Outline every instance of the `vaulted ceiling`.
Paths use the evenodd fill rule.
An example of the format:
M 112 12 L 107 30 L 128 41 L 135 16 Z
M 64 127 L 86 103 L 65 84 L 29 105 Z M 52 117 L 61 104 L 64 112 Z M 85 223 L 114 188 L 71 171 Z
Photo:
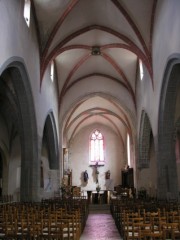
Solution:
M 72 106 L 67 115 L 64 125 L 64 129 L 67 139 L 71 139 L 81 128 L 94 123 L 100 123 L 109 127 L 119 135 L 124 145 L 126 133 L 132 133 L 137 107 L 136 98 L 137 76 L 139 63 L 139 59 L 141 59 L 150 76 L 152 87 L 153 85 L 151 55 L 152 39 L 155 11 L 158 0 L 52 0 L 33 0 L 32 4 L 35 16 L 39 40 L 41 56 L 41 79 L 40 86 L 42 86 L 44 74 L 52 60 L 54 60 L 57 74 L 60 112 L 66 97 L 73 88 L 78 86 L 79 91 L 84 91 L 84 99 L 81 99 Z M 108 94 L 110 88 L 114 88 L 114 92 L 118 92 L 123 98 L 129 100 L 122 103 L 118 99 L 112 97 L 112 94 Z M 90 83 L 94 84 L 101 82 L 101 86 L 95 91 L 93 86 L 91 94 L 87 94 L 86 86 L 91 89 Z M 128 106 L 128 101 L 133 103 Z

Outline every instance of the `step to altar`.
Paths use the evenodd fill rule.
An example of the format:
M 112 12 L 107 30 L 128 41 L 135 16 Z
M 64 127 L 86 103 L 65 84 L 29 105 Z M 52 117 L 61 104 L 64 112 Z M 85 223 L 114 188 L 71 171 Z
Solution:
M 90 212 L 94 211 L 92 212 L 97 211 L 100 212 L 98 211 L 103 211 L 110 212 L 110 205 L 108 204 L 89 204 L 89 210 Z

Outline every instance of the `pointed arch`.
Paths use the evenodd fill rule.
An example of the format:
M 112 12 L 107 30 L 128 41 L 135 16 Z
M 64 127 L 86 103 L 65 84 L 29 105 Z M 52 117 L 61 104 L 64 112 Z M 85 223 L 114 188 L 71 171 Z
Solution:
M 8 78 L 12 88 L 10 93 L 13 95 L 11 103 L 12 103 L 16 113 L 16 126 L 18 133 L 20 137 L 21 153 L 21 172 L 20 195 L 20 201 L 35 201 L 39 200 L 39 186 L 37 183 L 37 179 L 39 178 L 38 155 L 38 150 L 37 129 L 36 122 L 34 105 L 30 83 L 30 82 L 25 65 L 22 59 L 17 57 L 12 58 L 7 60 L 1 68 L 0 73 L 2 73 L 1 78 L 4 78 L 5 83 Z
M 149 118 L 146 112 L 143 110 L 141 114 L 140 128 L 139 137 L 139 148 L 138 146 L 139 152 L 138 167 L 141 168 L 149 168 L 150 153 L 150 149 L 151 137 L 152 132 L 150 123 Z
M 158 178 L 158 197 L 164 199 L 168 197 L 177 198 L 178 196 L 178 184 L 176 166 L 175 143 L 174 139 L 175 123 L 175 112 L 177 97 L 177 95 L 180 91 L 180 55 L 178 54 L 171 56 L 166 66 L 163 79 L 160 100 L 159 115 L 158 126 L 159 124 L 158 141 L 158 171 L 159 169 Z
M 49 168 L 51 169 L 58 170 L 59 168 L 59 157 L 58 153 L 59 153 L 58 149 L 58 145 L 57 130 L 53 113 L 51 112 L 50 112 L 47 117 L 45 122 L 44 131 L 44 136 L 47 146 L 48 154 L 49 164 Z

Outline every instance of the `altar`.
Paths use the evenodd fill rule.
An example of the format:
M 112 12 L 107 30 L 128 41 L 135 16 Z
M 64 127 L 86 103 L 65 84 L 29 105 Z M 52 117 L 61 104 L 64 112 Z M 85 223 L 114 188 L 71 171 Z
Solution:
M 104 190 L 97 191 L 95 190 L 87 190 L 88 203 L 89 202 L 91 204 L 109 204 L 110 198 L 110 192 L 112 191 Z

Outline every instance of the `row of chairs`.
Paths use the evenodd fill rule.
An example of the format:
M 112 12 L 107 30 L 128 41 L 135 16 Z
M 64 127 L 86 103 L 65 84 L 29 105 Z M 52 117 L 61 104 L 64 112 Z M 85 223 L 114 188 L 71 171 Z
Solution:
M 0 198 L 0 203 L 14 202 L 13 201 L 13 195 L 1 195 Z
M 157 202 L 128 201 L 116 200 L 111 200 L 111 211 L 115 221 L 117 227 L 123 239 L 164 239 L 162 240 L 169 239 L 180 239 L 180 207 L 178 203 L 168 204 L 170 203 L 166 203 L 161 204 Z
M 18 203 L 6 204 L 0 205 L 0 239 L 56 239 L 79 240 L 84 226 L 84 222 L 87 218 L 82 210 L 84 205 L 87 209 L 87 205 L 83 198 L 83 200 L 65 202 L 60 199 L 52 201 L 47 200 L 40 203 Z M 88 209 L 85 210 L 88 211 Z M 88 212 L 85 213 L 88 214 Z
M 50 199 L 42 200 L 41 204 L 50 206 L 52 210 L 53 209 L 56 208 L 56 209 L 61 208 L 61 207 L 66 209 L 67 211 L 71 211 L 71 209 L 80 209 L 82 221 L 82 230 L 84 229 L 89 212 L 89 204 L 87 198 L 88 197 L 82 196 L 81 197 L 75 198 L 69 198 L 65 199 L 63 198 L 57 197 L 53 199 Z

